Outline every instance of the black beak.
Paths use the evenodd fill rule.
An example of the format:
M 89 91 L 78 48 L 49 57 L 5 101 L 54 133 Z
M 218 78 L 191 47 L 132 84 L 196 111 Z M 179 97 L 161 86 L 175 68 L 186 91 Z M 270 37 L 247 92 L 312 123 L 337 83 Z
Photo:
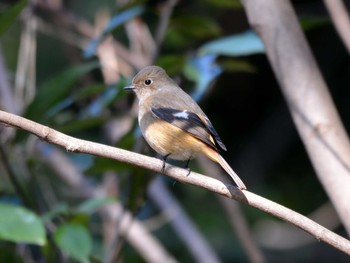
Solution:
M 135 86 L 134 85 L 130 85 L 125 87 L 124 86 L 124 90 L 130 90 L 135 89 Z

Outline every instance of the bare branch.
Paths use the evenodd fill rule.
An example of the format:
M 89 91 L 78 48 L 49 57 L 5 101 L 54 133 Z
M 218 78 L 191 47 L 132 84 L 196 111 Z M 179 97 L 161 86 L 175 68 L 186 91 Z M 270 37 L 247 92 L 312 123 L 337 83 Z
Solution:
M 188 170 L 167 164 L 163 174 L 171 177 L 181 182 L 195 185 L 251 206 L 270 214 L 296 226 L 312 235 L 318 240 L 322 241 L 350 255 L 350 241 L 336 234 L 304 216 L 294 211 L 274 202 L 259 196 L 246 190 L 242 191 L 231 185 L 226 185 L 220 181 L 201 174 L 193 172 L 188 176 Z M 48 127 L 19 116 L 2 111 L 0 111 L 0 123 L 18 128 L 23 129 L 37 136 L 41 139 L 53 144 L 64 147 L 67 151 L 90 154 L 131 164 L 153 171 L 161 173 L 162 169 L 162 160 L 146 156 L 121 149 L 72 137 L 64 134 Z
M 346 6 L 344 4 L 342 0 L 324 0 L 324 2 L 333 21 L 335 27 L 338 32 L 338 33 L 347 49 L 350 55 L 350 20 L 349 15 L 346 10 Z
M 158 54 L 161 44 L 163 41 L 165 37 L 168 27 L 169 22 L 174 8 L 175 6 L 178 2 L 178 0 L 167 0 L 160 8 L 160 18 L 157 29 L 156 30 L 155 37 L 156 47 L 155 52 L 152 58 L 156 58 Z
M 13 91 L 13 87 L 12 87 L 10 82 L 10 78 L 5 61 L 3 54 L 2 48 L 0 46 L 0 104 L 1 108 L 13 113 L 18 113 L 20 112 L 18 102 L 14 96 Z

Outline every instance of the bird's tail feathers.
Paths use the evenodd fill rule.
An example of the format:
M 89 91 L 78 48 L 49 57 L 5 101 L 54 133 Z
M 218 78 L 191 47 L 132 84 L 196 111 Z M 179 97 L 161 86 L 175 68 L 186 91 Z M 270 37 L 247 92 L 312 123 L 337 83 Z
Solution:
M 213 149 L 208 150 L 210 151 L 206 151 L 206 155 L 211 159 L 214 161 L 218 162 L 222 167 L 231 177 L 240 189 L 243 190 L 247 189 L 245 185 L 238 175 L 235 173 L 231 167 L 226 161 L 218 152 Z

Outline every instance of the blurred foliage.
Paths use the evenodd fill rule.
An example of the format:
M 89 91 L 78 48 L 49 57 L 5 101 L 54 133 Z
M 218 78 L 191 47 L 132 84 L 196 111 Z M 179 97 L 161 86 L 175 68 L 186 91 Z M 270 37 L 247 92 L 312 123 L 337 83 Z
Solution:
M 264 48 L 260 38 L 249 28 L 240 0 L 179 1 L 171 12 L 166 1 L 26 1 L 0 2 L 0 70 L 8 75 L 9 89 L 19 106 L 20 114 L 30 119 L 76 137 L 152 155 L 140 136 L 132 109 L 133 97 L 122 90 L 143 62 L 163 66 L 171 76 L 203 106 L 229 150 L 225 156 L 247 184 L 250 190 L 307 215 L 326 202 L 327 198 L 317 179 L 287 111 L 285 104 L 264 54 Z M 120 235 L 117 224 L 111 225 L 106 210 L 125 208 L 138 220 L 157 222 L 148 230 L 178 262 L 194 262 L 194 258 L 179 235 L 157 205 L 148 198 L 147 192 L 153 173 L 115 161 L 91 156 L 73 154 L 41 142 L 26 132 L 7 128 L 12 134 L 0 126 L 1 151 L 0 170 L 0 262 L 104 262 L 114 257 L 126 262 L 141 262 L 145 260 L 133 245 Z M 328 83 L 344 121 L 344 126 L 349 127 L 349 57 L 333 29 L 325 11 L 317 1 L 294 1 L 302 26 Z M 165 179 L 166 184 L 222 262 L 247 262 L 248 259 L 224 209 L 212 193 Z M 306 245 L 280 250 L 258 244 L 268 262 L 348 261 L 341 253 L 310 240 Z M 111 37 L 117 51 L 113 54 L 118 57 L 118 67 L 110 67 L 102 62 L 100 46 Z M 255 236 L 255 226 L 263 220 L 276 221 L 268 215 L 250 207 L 243 207 L 243 212 Z M 162 33 L 160 23 L 167 24 L 161 44 L 153 40 Z M 105 80 L 111 72 L 115 75 L 115 82 Z M 5 101 L 0 99 L 0 110 L 7 110 Z M 201 170 L 197 163 L 193 161 L 191 168 Z M 339 226 L 335 231 L 344 235 L 344 229 Z M 34 62 L 25 56 L 26 52 L 34 56 Z M 111 253 L 108 241 L 117 247 Z M 0 94 L 4 94 L 5 87 L 0 85 Z M 21 87 L 19 76 L 25 80 Z
M 0 21 L 0 36 L 13 24 L 18 15 L 26 5 L 28 1 L 24 0 L 20 0 L 22 1 L 19 1 L 15 4 L 11 6 L 10 6 L 1 12 Z

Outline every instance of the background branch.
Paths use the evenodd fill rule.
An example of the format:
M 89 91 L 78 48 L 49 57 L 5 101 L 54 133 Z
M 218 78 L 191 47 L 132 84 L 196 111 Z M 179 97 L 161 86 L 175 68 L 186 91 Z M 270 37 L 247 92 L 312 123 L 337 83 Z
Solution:
M 312 235 L 318 240 L 322 241 L 350 255 L 350 242 L 344 238 L 332 232 L 304 216 L 294 211 L 274 202 L 247 191 L 241 191 L 231 185 L 226 185 L 220 181 L 195 172 L 191 172 L 190 176 L 187 176 L 187 170 L 167 164 L 165 170 L 164 174 L 169 176 L 181 182 L 195 185 L 259 209 L 296 226 Z M 29 132 L 50 143 L 64 147 L 67 151 L 90 154 L 115 160 L 135 165 L 156 172 L 161 172 L 163 162 L 160 160 L 125 150 L 101 144 L 79 139 L 69 136 L 45 126 L 19 116 L 2 111 L 0 111 L 0 122 L 6 125 L 20 128 Z
M 350 19 L 345 6 L 342 0 L 324 0 L 324 2 L 327 8 L 331 18 L 338 33 L 349 53 L 350 55 Z

